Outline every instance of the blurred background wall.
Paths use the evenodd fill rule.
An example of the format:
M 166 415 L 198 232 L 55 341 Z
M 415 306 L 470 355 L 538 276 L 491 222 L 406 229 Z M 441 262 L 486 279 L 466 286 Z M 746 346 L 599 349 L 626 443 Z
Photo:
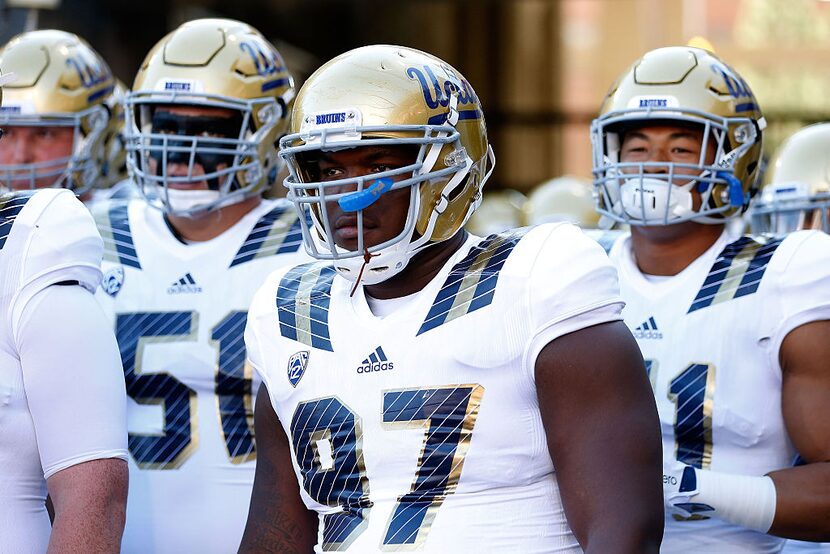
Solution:
M 483 102 L 492 143 L 498 158 L 497 170 L 487 188 L 512 188 L 525 192 L 546 179 L 563 174 L 590 177 L 589 124 L 612 80 L 646 50 L 666 45 L 683 44 L 696 35 L 707 38 L 720 56 L 742 73 L 756 93 L 770 123 L 766 147 L 768 153 L 788 134 L 804 124 L 830 118 L 830 0 L 166 0 L 0 0 L 0 39 L 3 43 L 35 21 L 21 3 L 57 2 L 58 7 L 37 12 L 37 27 L 63 29 L 84 36 L 109 62 L 117 76 L 130 86 L 136 69 L 151 46 L 168 31 L 187 19 L 212 16 L 231 17 L 253 24 L 277 45 L 300 84 L 319 64 L 350 48 L 373 43 L 395 43 L 427 50 L 456 66 L 472 83 Z

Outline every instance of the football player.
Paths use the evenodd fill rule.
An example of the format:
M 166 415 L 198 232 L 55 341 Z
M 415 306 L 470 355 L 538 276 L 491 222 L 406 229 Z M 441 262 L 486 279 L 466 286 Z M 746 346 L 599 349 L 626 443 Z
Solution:
M 830 123 L 818 123 L 804 128 L 793 134 L 780 146 L 768 168 L 764 186 L 750 208 L 750 221 L 753 232 L 784 234 L 801 229 L 819 229 L 830 233 L 830 145 Z
M 5 129 L 5 139 L 0 145 L 0 187 L 10 191 L 50 187 L 59 187 L 71 189 L 86 203 L 91 203 L 99 195 L 105 195 L 107 157 L 117 158 L 121 146 L 117 140 L 119 119 L 111 117 L 111 112 L 118 110 L 117 98 L 113 96 L 115 82 L 107 63 L 84 40 L 73 34 L 56 30 L 38 30 L 17 35 L 0 50 L 0 68 L 17 76 L 15 82 L 6 88 L 4 104 L 0 110 L 0 123 Z
M 125 395 L 116 343 L 106 319 L 91 294 L 100 282 L 102 245 L 89 212 L 68 190 L 11 192 L 0 196 L 0 277 L 4 285 L 0 303 L 0 454 L 0 552 L 118 552 L 124 524 L 127 490 Z M 53 503 L 54 517 L 52 524 L 45 505 L 47 490 Z
M 809 230 L 778 238 L 735 235 L 725 224 L 746 209 L 756 180 L 765 122 L 752 91 L 740 75 L 710 52 L 692 47 L 670 47 L 649 52 L 630 67 L 611 88 L 592 127 L 595 186 L 599 212 L 608 219 L 631 225 L 631 233 L 615 242 L 610 254 L 619 271 L 625 319 L 643 351 L 656 397 L 663 430 L 664 489 L 667 512 L 663 552 L 749 553 L 781 551 L 784 537 L 825 541 L 830 535 L 830 376 L 826 362 L 830 355 L 830 236 Z M 790 467 L 797 452 L 807 463 L 802 467 Z
M 765 184 L 750 206 L 749 214 L 753 232 L 783 234 L 802 229 L 820 229 L 826 232 L 830 231 L 828 220 L 830 205 L 830 158 L 827 154 L 830 150 L 830 123 L 819 123 L 803 128 L 792 135 L 781 145 L 770 163 L 765 176 Z M 830 545 L 790 540 L 783 549 L 786 554 L 830 553 Z
M 597 552 L 657 552 L 662 531 L 658 422 L 639 350 L 621 320 L 616 275 L 603 251 L 571 224 L 545 225 L 479 238 L 461 230 L 479 202 L 482 186 L 494 168 L 481 105 L 470 84 L 447 63 L 426 53 L 399 46 L 370 46 L 348 52 L 323 65 L 303 86 L 292 114 L 292 133 L 280 142 L 291 175 L 285 180 L 302 221 L 305 247 L 319 261 L 275 272 L 256 295 L 249 314 L 246 341 L 249 358 L 263 380 L 255 411 L 260 454 L 242 552 L 272 552 L 418 550 L 433 552 Z
M 276 143 L 285 129 L 294 92 L 292 80 L 279 53 L 257 30 L 244 23 L 219 18 L 187 22 L 162 39 L 147 55 L 126 98 L 128 168 L 145 199 L 110 203 L 95 213 L 105 243 L 104 284 L 98 295 L 114 322 L 127 384 L 131 490 L 124 542 L 125 552 L 233 552 L 239 545 L 253 481 L 256 452 L 253 430 L 253 402 L 258 386 L 245 362 L 244 333 L 246 312 L 255 291 L 267 274 L 284 264 L 308 258 L 301 249 L 300 223 L 290 201 L 264 201 L 261 196 L 278 170 Z

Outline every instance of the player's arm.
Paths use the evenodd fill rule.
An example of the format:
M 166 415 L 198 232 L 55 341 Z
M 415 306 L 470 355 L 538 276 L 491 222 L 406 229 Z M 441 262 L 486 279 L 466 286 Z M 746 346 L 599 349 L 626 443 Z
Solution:
M 268 553 L 305 554 L 312 551 L 317 541 L 317 531 L 318 519 L 315 513 L 308 510 L 302 501 L 296 477 L 293 470 L 290 447 L 285 433 L 271 404 L 265 383 L 259 387 L 255 408 L 255 434 L 257 442 L 257 464 L 247 523 L 240 547 L 239 553 Z
M 549 449 L 556 471 L 567 519 L 576 537 L 586 553 L 658 553 L 663 531 L 663 498 L 660 477 L 662 455 L 659 422 L 655 403 L 638 346 L 623 322 L 615 321 L 588 327 L 557 338 L 543 348 L 536 360 L 535 371 L 537 392 Z
M 119 552 L 125 520 L 128 479 L 127 463 L 120 459 L 97 459 L 68 467 L 54 474 L 47 481 L 48 492 L 53 503 L 55 514 L 48 552 Z
M 795 245 L 794 250 L 771 262 L 769 270 L 776 278 L 766 307 L 770 313 L 765 317 L 773 327 L 764 328 L 765 337 L 773 346 L 770 350 L 770 364 L 781 367 L 782 383 L 782 414 L 790 439 L 809 465 L 775 471 L 765 475 L 743 475 L 696 469 L 675 462 L 666 468 L 669 477 L 676 476 L 679 486 L 666 485 L 666 504 L 673 510 L 679 505 L 698 507 L 695 511 L 756 531 L 790 538 L 812 540 L 830 540 L 830 365 L 830 291 L 830 237 L 822 233 L 811 232 L 784 242 L 781 249 Z M 775 409 L 777 406 L 763 406 L 758 409 Z
M 29 408 L 37 434 L 39 454 L 55 512 L 49 552 L 119 552 L 125 520 L 128 476 L 127 463 L 126 398 L 118 348 L 110 326 L 90 292 L 77 285 L 52 285 L 34 295 L 23 308 L 16 336 Z
M 830 541 L 830 362 L 830 321 L 815 321 L 796 328 L 786 335 L 779 352 L 783 380 L 782 389 L 782 409 L 788 433 L 794 445 L 807 464 L 770 473 L 776 492 L 775 514 L 770 533 L 781 536 L 805 540 Z
M 830 321 L 814 321 L 795 328 L 786 335 L 778 352 L 782 375 L 782 411 L 789 436 L 808 465 L 774 471 L 765 476 L 732 474 L 692 468 L 676 462 L 667 465 L 665 483 L 674 475 L 676 485 L 666 484 L 667 503 L 671 509 L 697 507 L 694 511 L 760 532 L 796 539 L 820 541 L 830 540 L 830 368 L 826 361 L 830 356 Z

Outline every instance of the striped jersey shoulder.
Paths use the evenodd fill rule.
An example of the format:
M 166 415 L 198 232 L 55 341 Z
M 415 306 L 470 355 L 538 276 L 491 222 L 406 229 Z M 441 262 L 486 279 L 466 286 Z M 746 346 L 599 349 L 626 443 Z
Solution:
M 104 245 L 104 260 L 135 268 L 142 269 L 134 244 L 129 217 L 129 200 L 115 200 L 105 203 L 96 209 L 93 215 Z
M 492 303 L 496 288 L 502 268 L 515 247 L 530 229 L 526 227 L 488 236 L 471 249 L 461 261 L 454 265 L 436 296 L 424 322 L 418 330 L 418 336 L 453 320 L 487 306 Z
M 337 273 L 332 265 L 320 262 L 313 262 L 293 267 L 284 274 L 279 282 L 276 297 L 276 306 L 281 336 L 320 350 L 333 351 L 329 330 L 329 311 L 332 284 Z
M 4 246 L 16 219 L 23 208 L 36 191 L 28 191 L 13 192 L 0 195 L 0 251 Z
M 244 241 L 232 260 L 229 267 L 233 267 L 258 258 L 280 254 L 297 252 L 302 244 L 302 232 L 300 220 L 292 204 L 281 202 L 258 220 Z
M 766 235 L 751 236 L 747 235 L 727 245 L 717 257 L 687 313 L 690 313 L 714 305 L 741 297 L 753 294 L 757 291 L 773 255 L 786 237 Z

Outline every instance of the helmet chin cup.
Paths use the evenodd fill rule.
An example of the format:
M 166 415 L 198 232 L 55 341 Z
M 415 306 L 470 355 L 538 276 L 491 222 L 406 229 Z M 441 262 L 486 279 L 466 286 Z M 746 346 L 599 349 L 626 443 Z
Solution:
M 672 184 L 665 180 L 652 178 L 637 178 L 625 179 L 620 189 L 620 196 L 622 207 L 629 218 L 649 223 L 659 222 L 665 220 L 669 221 L 693 213 L 693 202 L 691 191 L 696 181 L 691 179 L 687 184 L 681 186 Z
M 407 250 L 403 241 L 370 255 L 368 263 L 361 257 L 342 258 L 333 262 L 335 268 L 341 276 L 354 283 L 359 278 L 362 285 L 374 285 L 387 280 L 400 272 L 408 265 L 411 255 Z
M 221 196 L 220 192 L 215 190 L 180 190 L 169 187 L 157 186 L 156 194 L 165 207 L 167 212 L 176 215 L 182 214 L 187 215 L 195 213 L 203 209 L 206 211 L 216 204 L 220 200 Z

